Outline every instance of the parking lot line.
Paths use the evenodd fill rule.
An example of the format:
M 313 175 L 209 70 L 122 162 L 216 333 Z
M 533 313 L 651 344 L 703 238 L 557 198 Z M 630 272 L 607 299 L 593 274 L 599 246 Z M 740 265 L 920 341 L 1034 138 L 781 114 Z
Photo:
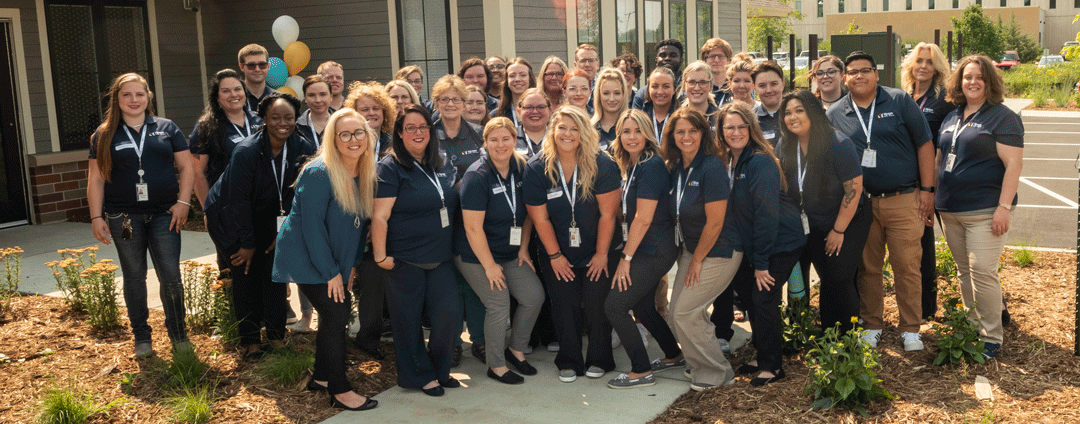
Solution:
M 1076 207 L 1067 206 L 1061 205 L 1033 205 L 1019 204 L 1015 207 L 1020 208 L 1034 208 L 1057 209 L 1071 209 L 1076 210 L 1080 208 Z
M 1025 135 L 1028 134 L 1080 134 L 1080 132 L 1076 131 L 1025 131 Z
M 1028 146 L 1080 146 L 1080 143 L 1024 143 L 1025 147 Z
M 1075 158 L 1033 158 L 1025 157 L 1024 160 L 1041 161 L 1066 161 L 1075 162 L 1078 160 Z
M 1072 208 L 1076 208 L 1080 207 L 1077 203 L 1046 188 L 1040 185 L 1034 183 L 1029 180 L 1025 177 L 1020 177 L 1019 181 L 1028 185 L 1068 205 Z
M 1027 177 L 1022 177 L 1031 180 L 1067 180 L 1076 181 L 1080 178 L 1070 177 L 1041 177 L 1025 176 Z

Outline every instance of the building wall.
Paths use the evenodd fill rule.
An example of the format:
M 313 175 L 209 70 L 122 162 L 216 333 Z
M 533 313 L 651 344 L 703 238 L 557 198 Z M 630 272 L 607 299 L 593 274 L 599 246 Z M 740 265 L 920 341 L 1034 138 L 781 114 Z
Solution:
M 206 91 L 201 74 L 196 18 L 197 14 L 184 9 L 181 1 L 155 1 L 159 49 L 159 66 L 162 90 L 160 94 L 164 101 L 165 108 L 157 114 L 174 121 L 187 135 L 192 130 L 204 107 L 203 95 Z
M 486 58 L 483 0 L 458 0 L 458 24 L 460 45 L 459 55 L 460 59 L 459 63 L 472 57 Z
M 862 32 L 885 32 L 887 25 L 892 25 L 894 33 L 900 34 L 902 40 L 916 39 L 932 43 L 935 29 L 940 29 L 943 44 L 947 34 L 952 28 L 950 18 L 960 15 L 958 10 L 925 10 L 921 11 L 910 11 L 846 14 L 827 15 L 824 34 L 836 34 L 846 29 L 853 19 Z M 1040 29 L 1039 7 L 1018 7 L 1010 9 L 991 8 L 984 11 L 995 23 L 999 15 L 1006 21 L 1014 14 L 1026 34 L 1038 34 Z
M 745 14 L 742 10 L 741 2 L 736 0 L 720 0 L 716 6 L 716 10 L 718 21 L 718 36 L 729 42 L 732 47 L 733 51 L 738 52 L 746 49 L 746 44 L 743 35 L 742 24 L 745 19 Z M 687 51 L 694 51 L 700 48 L 700 45 L 695 48 L 688 48 Z
M 29 93 L 30 98 L 34 145 L 33 148 L 39 153 L 47 153 L 52 151 L 52 142 L 49 129 L 48 110 L 46 102 L 44 80 L 36 4 L 34 0 L 12 0 L 3 2 L 2 8 L 19 8 L 22 33 L 22 39 L 26 62 L 22 64 L 26 69 L 28 84 L 25 88 Z M 22 141 L 27 142 L 28 138 L 24 136 Z
M 526 59 L 535 64 L 541 64 L 546 57 L 553 55 L 566 60 L 567 35 L 565 9 L 556 5 L 554 1 L 542 0 L 514 0 L 514 16 L 516 47 L 517 55 Z

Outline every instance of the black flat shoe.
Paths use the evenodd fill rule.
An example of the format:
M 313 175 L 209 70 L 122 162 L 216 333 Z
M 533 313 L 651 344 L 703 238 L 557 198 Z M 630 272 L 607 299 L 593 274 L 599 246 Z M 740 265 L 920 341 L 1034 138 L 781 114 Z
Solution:
M 308 382 L 306 386 L 306 389 L 310 391 L 323 391 L 328 389 L 328 387 L 326 386 L 321 385 L 315 382 L 314 378 L 308 380 Z M 333 398 L 332 395 L 331 398 Z
M 457 388 L 461 386 L 461 383 L 453 377 L 450 377 L 446 380 L 439 380 L 438 382 L 441 387 L 448 388 Z
M 423 393 L 429 396 L 436 397 L 443 396 L 445 392 L 442 386 L 436 386 L 429 389 L 421 389 Z
M 521 376 L 508 369 L 502 376 L 497 375 L 494 371 L 489 368 L 487 372 L 488 377 L 500 382 L 507 384 L 513 385 L 520 384 L 524 383 L 525 379 Z
M 744 364 L 739 367 L 736 372 L 739 374 L 751 374 L 756 373 L 760 371 L 759 367 L 755 365 Z
M 471 354 L 482 363 L 486 364 L 486 344 L 478 344 L 474 343 L 471 348 Z
M 353 411 L 360 411 L 369 410 L 374 408 L 378 406 L 378 401 L 373 399 L 369 397 L 364 404 L 357 407 L 350 407 L 338 401 L 335 397 L 331 395 L 330 398 L 330 406 L 334 408 L 339 408 L 348 410 Z
M 454 347 L 452 354 L 451 361 L 451 368 L 457 368 L 461 363 L 463 354 L 463 350 L 460 345 Z
M 514 366 L 521 374 L 526 375 L 536 375 L 537 371 L 534 367 L 529 364 L 527 360 L 518 361 L 509 348 L 507 348 L 504 353 L 505 358 L 506 362 Z
M 381 361 L 385 359 L 385 356 L 378 347 L 373 348 L 369 348 L 358 344 L 354 344 L 355 347 L 369 356 L 376 360 Z
M 761 377 L 756 377 L 750 380 L 750 385 L 757 387 L 784 379 L 786 376 L 785 372 L 781 369 L 773 373 L 775 375 L 772 377 L 767 378 Z

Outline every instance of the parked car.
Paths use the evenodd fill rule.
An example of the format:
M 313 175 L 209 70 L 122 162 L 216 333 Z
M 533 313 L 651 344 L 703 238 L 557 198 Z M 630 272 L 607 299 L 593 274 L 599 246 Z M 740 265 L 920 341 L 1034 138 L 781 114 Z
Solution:
M 789 65 L 789 57 L 787 52 L 775 52 L 772 59 L 783 69 L 788 69 Z
M 753 62 L 755 65 L 766 60 L 764 54 L 760 52 L 748 52 L 749 55 L 753 58 Z
M 801 55 L 795 58 L 795 65 L 796 69 L 800 70 L 808 68 L 809 64 L 809 56 L 803 56 Z
M 1004 54 L 1001 60 L 994 62 L 995 66 L 1003 70 L 1003 71 L 1008 70 L 1015 66 L 1019 64 L 1019 57 L 1017 52 L 1013 50 L 1007 50 Z
M 1060 55 L 1047 55 L 1040 58 L 1037 67 L 1040 68 L 1061 64 L 1065 62 L 1064 58 Z

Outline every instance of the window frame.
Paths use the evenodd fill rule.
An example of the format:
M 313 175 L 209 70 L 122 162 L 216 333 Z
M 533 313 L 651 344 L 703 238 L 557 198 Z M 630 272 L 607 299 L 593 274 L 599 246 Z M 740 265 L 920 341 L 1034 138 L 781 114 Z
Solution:
M 406 39 L 404 15 L 404 2 L 400 1 L 395 1 L 398 38 L 398 59 L 402 67 L 419 63 L 423 64 L 424 73 L 428 74 L 427 63 L 438 61 L 440 59 L 426 59 L 422 61 L 412 60 L 407 60 L 405 50 Z M 452 45 L 453 41 L 452 36 L 452 27 L 450 23 L 451 10 L 449 0 L 443 0 L 444 12 L 446 19 L 446 46 L 447 58 L 446 58 L 448 74 L 455 74 L 456 76 L 457 71 L 454 67 L 454 61 Z M 437 79 L 424 77 L 425 90 L 429 96 L 432 88 Z M 425 8 L 424 16 L 428 16 Z M 417 93 L 422 99 L 422 93 Z

